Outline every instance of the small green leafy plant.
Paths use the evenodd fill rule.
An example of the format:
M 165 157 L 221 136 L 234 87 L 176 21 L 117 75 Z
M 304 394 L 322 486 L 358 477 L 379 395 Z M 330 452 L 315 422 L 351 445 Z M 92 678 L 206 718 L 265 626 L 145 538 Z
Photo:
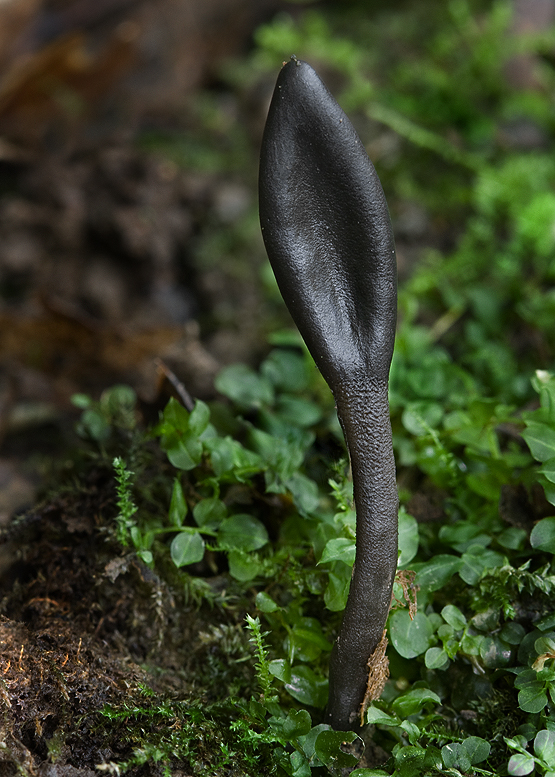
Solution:
M 132 480 L 133 473 L 127 470 L 124 462 L 121 457 L 116 457 L 113 462 L 116 484 L 118 514 L 116 515 L 117 533 L 117 537 L 119 541 L 124 547 L 128 545 L 129 541 L 129 536 L 135 525 L 133 517 L 137 511 L 137 507 L 133 502 L 130 488 Z

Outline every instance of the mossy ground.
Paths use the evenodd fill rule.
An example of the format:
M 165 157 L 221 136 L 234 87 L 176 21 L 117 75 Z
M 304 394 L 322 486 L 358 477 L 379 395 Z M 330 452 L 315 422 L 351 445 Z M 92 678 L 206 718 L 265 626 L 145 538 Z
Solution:
M 185 773 L 198 774 L 209 764 L 213 774 L 229 774 L 223 752 L 234 710 L 228 703 L 230 689 L 252 692 L 253 675 L 243 660 L 251 654 L 241 625 L 242 607 L 187 603 L 183 591 L 173 590 L 133 554 L 124 555 L 106 528 L 106 516 L 114 513 L 114 484 L 110 473 L 94 468 L 75 486 L 35 507 L 33 511 L 20 517 L 6 539 L 14 561 L 2 582 L 1 658 L 2 750 L 0 757 L 0 773 L 33 775 L 52 764 L 63 774 L 133 760 L 137 750 L 155 748 L 164 755 L 166 770 L 174 760 Z M 153 758 L 148 765 L 130 764 L 129 773 L 156 774 L 160 771 Z

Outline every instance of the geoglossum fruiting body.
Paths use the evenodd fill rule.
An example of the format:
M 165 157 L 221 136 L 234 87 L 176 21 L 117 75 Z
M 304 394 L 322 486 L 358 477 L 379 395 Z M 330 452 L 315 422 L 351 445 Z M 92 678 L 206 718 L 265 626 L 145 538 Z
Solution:
M 368 661 L 381 642 L 389 609 L 397 561 L 398 504 L 388 399 L 388 380 L 395 336 L 397 297 L 395 248 L 388 209 L 378 176 L 351 122 L 310 65 L 293 57 L 282 69 L 277 80 L 262 141 L 259 184 L 261 227 L 266 249 L 285 302 L 320 371 L 333 392 L 351 463 L 356 511 L 356 555 L 346 609 L 330 662 L 330 687 L 326 721 L 336 730 L 355 729 L 368 682 Z

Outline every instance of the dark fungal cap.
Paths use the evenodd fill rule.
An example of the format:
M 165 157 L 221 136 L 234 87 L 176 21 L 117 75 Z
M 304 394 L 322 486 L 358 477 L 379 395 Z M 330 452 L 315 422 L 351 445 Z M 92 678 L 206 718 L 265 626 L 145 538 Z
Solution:
M 284 300 L 326 380 L 331 383 L 342 382 L 356 372 L 387 379 L 395 329 L 396 272 L 393 239 L 384 195 L 376 173 L 352 124 L 315 71 L 307 62 L 292 57 L 280 71 L 268 116 L 262 144 L 260 170 L 260 216 L 265 244 Z

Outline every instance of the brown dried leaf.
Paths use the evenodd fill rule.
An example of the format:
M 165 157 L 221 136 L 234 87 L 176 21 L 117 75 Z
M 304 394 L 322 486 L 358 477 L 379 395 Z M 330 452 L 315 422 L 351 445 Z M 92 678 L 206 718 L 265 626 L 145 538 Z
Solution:
M 387 634 L 386 630 L 384 630 L 381 640 L 368 660 L 367 666 L 369 670 L 368 681 L 365 695 L 360 708 L 360 716 L 361 726 L 364 726 L 364 716 L 367 709 L 372 701 L 379 699 L 389 676 L 389 661 L 386 655 L 386 650 L 388 645 Z

